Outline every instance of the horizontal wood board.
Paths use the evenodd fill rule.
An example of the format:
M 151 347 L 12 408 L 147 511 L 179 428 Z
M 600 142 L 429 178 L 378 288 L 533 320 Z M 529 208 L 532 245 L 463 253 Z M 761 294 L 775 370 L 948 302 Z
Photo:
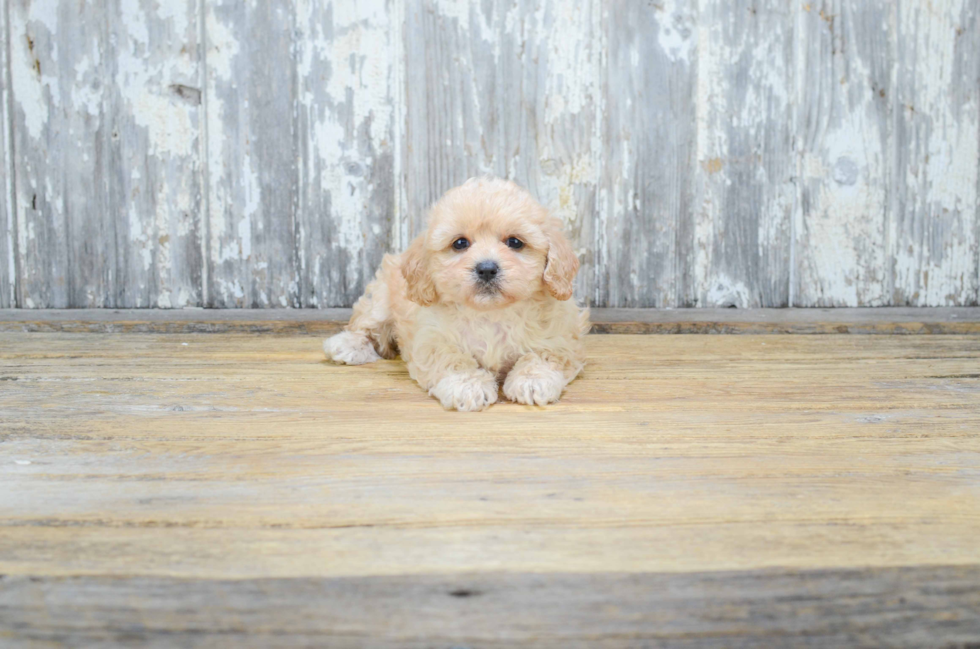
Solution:
M 588 366 L 559 403 L 544 409 L 501 403 L 477 415 L 446 412 L 412 382 L 400 360 L 347 368 L 324 363 L 318 340 L 304 336 L 0 333 L 0 645 L 283 646 L 588 646 L 915 645 L 969 646 L 979 641 L 980 501 L 980 336 L 594 336 L 587 338 Z
M 941 308 L 881 308 L 871 309 L 678 309 L 666 310 L 644 309 L 591 309 L 593 333 L 620 334 L 746 333 L 813 334 L 980 334 L 980 309 L 969 307 Z M 0 332 L 153 333 L 261 333 L 292 335 L 329 335 L 342 329 L 350 319 L 351 309 L 314 310 L 272 309 L 259 311 L 234 309 L 140 310 L 73 309 L 61 310 L 0 310 Z

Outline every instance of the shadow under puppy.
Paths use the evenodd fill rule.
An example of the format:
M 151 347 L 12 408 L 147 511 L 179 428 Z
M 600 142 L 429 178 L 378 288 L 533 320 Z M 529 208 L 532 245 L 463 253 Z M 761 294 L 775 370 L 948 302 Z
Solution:
M 400 352 L 411 376 L 446 408 L 467 411 L 481 410 L 496 402 L 501 379 L 505 397 L 521 404 L 543 405 L 557 401 L 565 387 L 584 367 L 583 335 L 589 330 L 588 310 L 578 308 L 572 299 L 572 284 L 580 263 L 562 232 L 562 224 L 517 184 L 499 179 L 477 177 L 446 193 L 430 210 L 428 228 L 400 255 L 386 255 L 376 277 L 354 307 L 352 318 L 345 331 L 324 341 L 324 350 L 329 360 L 354 365 L 392 357 Z

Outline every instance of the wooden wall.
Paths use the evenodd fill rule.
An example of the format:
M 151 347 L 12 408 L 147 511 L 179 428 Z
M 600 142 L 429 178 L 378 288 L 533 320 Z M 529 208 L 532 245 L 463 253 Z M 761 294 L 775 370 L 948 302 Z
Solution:
M 0 0 L 3 121 L 0 215 L 0 307 L 327 307 L 351 305 L 386 251 L 401 249 L 423 225 L 426 205 L 469 176 L 490 172 L 522 182 L 565 221 L 583 261 L 577 294 L 599 307 L 977 305 L 980 282 L 980 5 L 974 0 L 657 0 L 481 0 L 104 0 Z

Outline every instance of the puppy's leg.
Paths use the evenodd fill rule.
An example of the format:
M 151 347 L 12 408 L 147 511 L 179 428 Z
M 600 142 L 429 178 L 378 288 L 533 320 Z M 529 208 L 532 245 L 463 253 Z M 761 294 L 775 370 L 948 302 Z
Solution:
M 434 386 L 429 389 L 429 394 L 439 400 L 443 407 L 447 409 L 453 409 L 464 412 L 483 410 L 497 401 L 498 389 L 495 377 L 489 372 L 480 368 L 450 373 L 441 378 Z
M 497 401 L 498 389 L 496 378 L 492 373 L 480 367 L 474 358 L 462 352 L 447 340 L 431 339 L 422 341 L 414 349 L 408 368 L 411 376 L 446 408 L 465 412 L 483 410 Z
M 542 406 L 558 401 L 565 387 L 581 369 L 581 364 L 565 359 L 547 357 L 531 352 L 521 357 L 509 372 L 503 387 L 504 395 L 510 400 L 521 404 Z
M 370 337 L 362 332 L 350 331 L 343 331 L 324 341 L 323 348 L 327 359 L 337 363 L 352 365 L 359 365 L 374 362 L 381 358 L 375 349 Z
M 327 360 L 350 365 L 358 365 L 376 361 L 383 357 L 392 358 L 397 354 L 389 304 L 389 288 L 383 275 L 379 270 L 377 278 L 367 286 L 364 294 L 354 306 L 352 318 L 345 330 L 324 341 L 323 347 Z

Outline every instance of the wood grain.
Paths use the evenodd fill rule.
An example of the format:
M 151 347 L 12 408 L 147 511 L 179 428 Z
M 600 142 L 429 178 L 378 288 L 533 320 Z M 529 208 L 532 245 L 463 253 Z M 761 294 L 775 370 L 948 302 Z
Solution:
M 695 6 L 690 2 L 638 3 L 625 0 L 607 3 L 603 10 L 604 48 L 603 178 L 597 217 L 597 285 L 594 302 L 597 306 L 638 307 L 695 306 L 695 232 L 693 218 L 696 143 L 695 48 L 696 39 Z
M 797 71 L 793 68 L 795 3 L 749 0 L 735 2 L 716 0 L 699 5 L 697 76 L 697 163 L 698 202 L 695 211 L 695 254 L 687 262 L 694 265 L 697 281 L 697 305 L 711 307 L 783 307 L 789 304 L 791 221 L 796 196 L 793 118 L 792 110 Z
M 183 306 L 200 304 L 201 260 L 199 241 L 201 182 L 198 150 L 200 102 L 196 3 L 191 0 L 145 10 L 134 2 L 108 4 L 65 2 L 40 4 L 15 0 L 10 7 L 13 139 L 18 230 L 20 305 L 30 308 L 46 307 Z
M 397 180 L 406 184 L 406 204 L 401 216 L 399 241 L 403 246 L 424 227 L 426 210 L 441 194 L 470 177 L 487 173 L 510 178 L 528 187 L 541 202 L 563 221 L 582 262 L 576 286 L 581 295 L 591 294 L 593 270 L 593 217 L 596 207 L 596 182 L 601 162 L 596 120 L 599 100 L 598 3 L 495 1 L 480 4 L 449 1 L 407 0 L 404 53 L 406 132 L 402 173 Z
M 874 309 L 758 309 L 744 310 L 699 308 L 662 310 L 644 309 L 595 309 L 591 311 L 592 332 L 604 334 L 806 334 L 967 335 L 980 333 L 980 309 L 974 307 L 928 308 L 881 308 Z M 13 332 L 122 333 L 240 333 L 326 336 L 341 330 L 350 319 L 351 309 L 294 310 L 290 309 L 240 310 L 18 310 L 0 310 L 0 331 Z
M 380 646 L 430 646 L 452 640 L 483 645 L 635 646 L 638 641 L 681 644 L 790 643 L 806 637 L 814 644 L 919 644 L 922 637 L 966 644 L 978 639 L 980 421 L 977 336 L 867 337 L 829 336 L 596 336 L 588 339 L 589 365 L 558 405 L 543 409 L 501 403 L 478 415 L 447 413 L 412 383 L 399 360 L 347 368 L 325 364 L 315 338 L 237 335 L 92 335 L 1 333 L 0 349 L 0 638 L 14 646 L 133 642 L 155 645 L 274 641 L 283 646 L 353 645 L 375 638 Z
M 203 130 L 201 47 L 199 43 L 198 0 L 180 0 L 148 6 L 128 0 L 114 0 L 104 8 L 108 34 L 103 63 L 107 83 L 103 89 L 109 127 L 101 135 L 105 139 L 107 203 L 111 228 L 103 233 L 107 264 L 113 263 L 115 275 L 101 306 L 122 306 L 172 308 L 202 305 L 202 265 L 203 167 L 201 158 Z M 78 302 L 70 306 L 98 306 Z M 83 260 L 89 253 L 82 252 L 76 257 Z
M 619 574 L 615 573 L 523 575 L 493 573 L 426 576 L 192 581 L 161 577 L 6 578 L 0 582 L 0 635 L 9 647 L 125 644 L 152 647 L 208 647 L 218 645 L 242 647 L 420 647 L 447 646 L 488 647 L 720 647 L 777 646 L 876 647 L 969 646 L 980 638 L 980 571 L 977 567 L 950 566 L 891 569 Z
M 278 3 L 185 0 L 169 3 L 4 0 L 3 104 L 5 198 L 0 208 L 0 308 L 347 307 L 360 295 L 384 252 L 402 250 L 424 224 L 426 208 L 446 190 L 473 175 L 490 172 L 522 182 L 565 222 L 583 265 L 575 287 L 580 298 L 600 307 L 934 306 L 975 305 L 980 299 L 980 55 L 977 4 L 971 0 L 908 2 L 822 0 L 786 3 L 773 0 L 624 2 L 400 0 L 300 0 Z
M 294 2 L 272 3 L 230 0 L 217 0 L 205 4 L 207 78 L 208 222 L 208 303 L 209 307 L 300 307 L 299 285 L 297 201 L 299 196 L 297 70 L 293 56 L 295 20 Z
M 296 240 L 299 256 L 299 302 L 306 307 L 334 307 L 351 305 L 358 299 L 378 268 L 383 254 L 391 249 L 394 196 L 394 124 L 396 115 L 393 97 L 396 29 L 400 28 L 383 0 L 359 1 L 355 3 L 316 0 L 297 5 L 297 29 L 294 47 L 297 51 L 299 120 L 300 192 Z M 261 45 L 255 52 L 261 56 Z
M 112 126 L 104 90 L 107 81 L 102 53 L 106 47 L 106 7 L 90 2 L 33 3 L 26 0 L 10 0 L 9 13 L 13 146 L 15 152 L 15 201 L 18 206 L 19 306 L 30 308 L 50 308 L 107 306 L 117 268 L 114 262 L 116 226 L 126 223 L 109 212 L 106 189 L 109 171 L 106 153 L 106 137 Z
M 0 466 L 0 574 L 154 575 L 189 578 L 387 575 L 469 571 L 551 572 L 752 570 L 767 567 L 810 569 L 979 563 L 980 501 L 975 490 L 980 423 L 977 377 L 980 343 L 976 337 L 715 337 L 601 336 L 590 338 L 588 371 L 554 408 L 536 409 L 503 403 L 474 418 L 445 412 L 410 380 L 397 360 L 353 368 L 326 365 L 316 339 L 230 335 L 143 336 L 5 333 L 0 346 L 0 432 L 7 461 Z
M 8 309 L 16 306 L 16 234 L 14 221 L 16 212 L 13 201 L 13 174 L 14 154 L 12 148 L 10 125 L 10 104 L 11 98 L 8 49 L 9 45 L 9 32 L 7 23 L 8 9 L 8 0 L 0 0 L 0 33 L 4 38 L 4 44 L 0 49 L 0 130 L 0 191 L 4 192 L 0 198 L 0 309 Z
M 928 4 L 897 3 L 896 83 L 893 96 L 895 170 L 892 181 L 895 195 L 889 239 L 894 272 L 892 304 L 977 304 L 979 279 L 970 252 L 980 247 L 976 232 L 980 211 L 977 193 L 979 156 L 973 143 L 980 141 L 980 9 L 976 3 L 950 0 Z
M 794 306 L 877 306 L 890 304 L 888 241 L 889 219 L 894 192 L 890 179 L 892 140 L 893 51 L 896 46 L 888 30 L 894 18 L 894 3 L 852 3 L 839 0 L 823 0 L 804 4 L 798 18 L 800 45 L 797 94 L 797 137 L 800 144 L 800 202 L 795 230 L 796 236 Z
M 318 1 L 280 4 L 225 2 L 211 3 L 207 6 L 209 131 L 209 305 L 216 307 L 325 307 L 350 305 L 359 297 L 389 247 L 393 202 L 393 128 L 395 112 L 391 96 L 393 27 L 384 2 L 339 3 Z

